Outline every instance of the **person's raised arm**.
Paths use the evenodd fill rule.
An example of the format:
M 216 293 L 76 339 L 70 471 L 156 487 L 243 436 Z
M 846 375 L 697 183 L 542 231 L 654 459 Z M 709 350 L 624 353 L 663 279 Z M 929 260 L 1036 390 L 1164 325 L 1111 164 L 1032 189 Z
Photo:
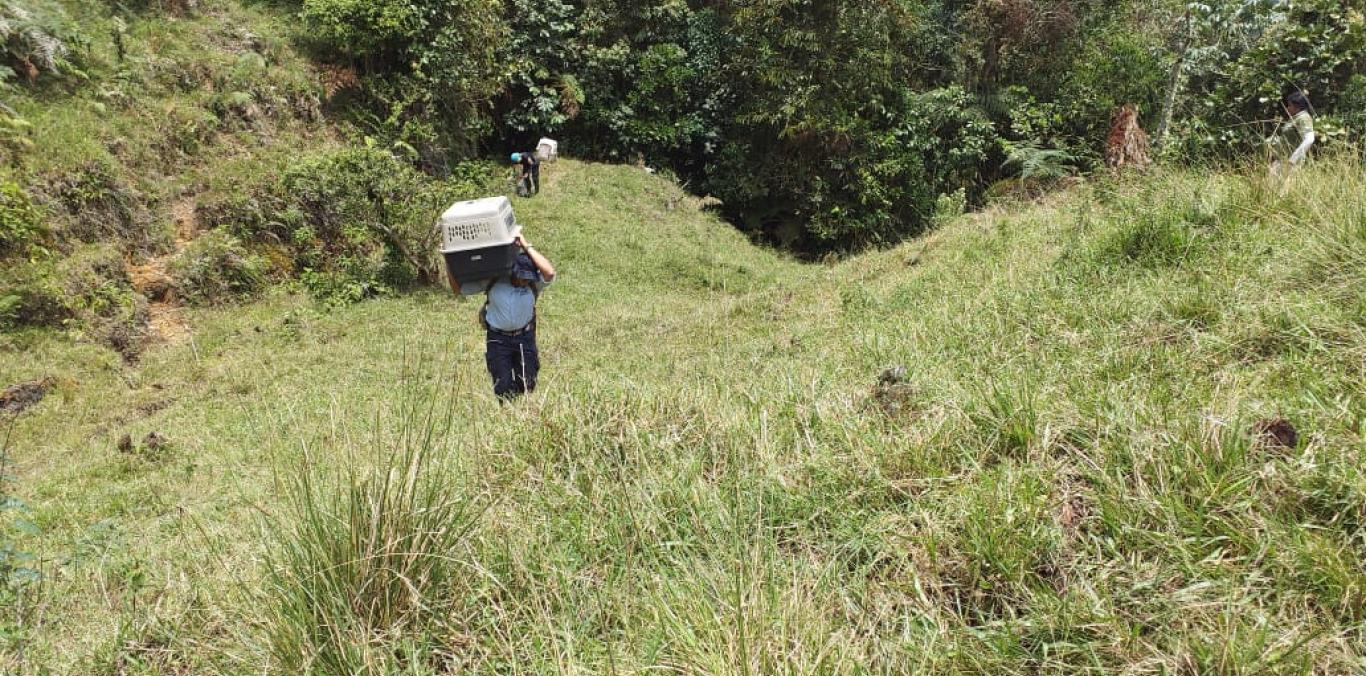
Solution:
M 547 258 L 529 244 L 524 237 L 519 235 L 515 241 L 528 255 L 532 260 L 546 283 L 552 282 L 556 275 L 555 268 Z

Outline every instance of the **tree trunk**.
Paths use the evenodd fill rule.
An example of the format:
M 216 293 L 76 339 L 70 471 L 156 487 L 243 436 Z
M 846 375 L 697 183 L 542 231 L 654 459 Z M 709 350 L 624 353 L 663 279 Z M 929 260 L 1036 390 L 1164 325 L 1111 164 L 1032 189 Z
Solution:
M 1170 127 L 1176 101 L 1180 92 L 1186 58 L 1189 51 L 1191 40 L 1191 26 L 1192 22 L 1191 13 L 1187 10 L 1183 23 L 1183 35 L 1177 50 L 1177 57 L 1171 68 L 1163 107 L 1157 131 L 1156 146 L 1159 150 L 1164 146 Z

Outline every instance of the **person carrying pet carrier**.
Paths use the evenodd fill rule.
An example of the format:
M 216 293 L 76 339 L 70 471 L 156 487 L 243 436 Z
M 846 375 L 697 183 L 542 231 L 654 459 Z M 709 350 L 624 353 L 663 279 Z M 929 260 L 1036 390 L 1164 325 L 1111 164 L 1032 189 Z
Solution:
M 528 197 L 539 192 L 539 179 L 540 163 L 534 153 L 526 152 L 512 153 L 510 157 L 511 162 L 519 173 L 517 183 L 519 195 Z
M 535 390 L 540 366 L 539 353 L 536 341 L 536 305 L 540 292 L 555 279 L 556 273 L 550 261 L 519 235 L 515 242 L 523 251 L 517 255 L 511 275 L 492 281 L 486 289 L 487 300 L 479 315 L 486 332 L 486 361 L 496 396 L 505 402 Z

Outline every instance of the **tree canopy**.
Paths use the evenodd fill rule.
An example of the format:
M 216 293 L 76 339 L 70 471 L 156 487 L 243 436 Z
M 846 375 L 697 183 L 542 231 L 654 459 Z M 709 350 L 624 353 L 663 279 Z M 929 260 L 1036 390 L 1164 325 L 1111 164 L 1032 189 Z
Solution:
M 1155 131 L 1161 152 L 1178 159 L 1231 157 L 1256 146 L 1285 91 L 1303 88 L 1314 101 L 1331 139 L 1366 125 L 1366 25 L 1360 0 L 1123 0 L 739 0 L 723 3 L 694 0 L 366 0 L 303 0 L 299 10 L 308 34 L 326 57 L 351 63 L 360 71 L 369 113 L 360 117 L 369 134 L 411 152 L 425 169 L 439 171 L 461 156 L 526 148 L 542 134 L 556 135 L 582 156 L 623 161 L 640 160 L 674 172 L 694 190 L 716 196 L 737 227 L 807 252 L 844 249 L 893 240 L 925 229 L 941 196 L 963 192 L 970 201 L 1022 167 L 1006 158 L 1053 150 L 1085 169 L 1098 163 L 1112 112 L 1127 103 L 1136 106 L 1142 126 Z

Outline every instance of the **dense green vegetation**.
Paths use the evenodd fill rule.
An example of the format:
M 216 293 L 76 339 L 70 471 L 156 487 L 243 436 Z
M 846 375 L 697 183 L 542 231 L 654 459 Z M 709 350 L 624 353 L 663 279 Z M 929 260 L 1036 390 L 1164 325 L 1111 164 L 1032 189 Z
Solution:
M 559 137 L 580 157 L 648 163 L 678 174 L 693 191 L 721 199 L 721 209 L 740 228 L 807 253 L 890 242 L 924 230 L 940 197 L 958 195 L 979 204 L 989 187 L 1017 170 L 1004 161 L 1020 151 L 1054 151 L 1080 170 L 1098 166 L 1111 116 L 1123 104 L 1137 105 L 1141 121 L 1170 159 L 1225 159 L 1252 151 L 1280 114 L 1279 96 L 1294 89 L 1307 89 L 1323 114 L 1326 145 L 1366 132 L 1366 16 L 1355 1 L 1223 0 L 1197 4 L 1177 0 L 897 0 L 896 2 L 797 2 L 793 0 L 749 0 L 723 4 L 666 0 L 289 0 L 271 11 L 297 15 L 297 29 L 280 31 L 266 40 L 254 34 L 243 45 L 183 63 L 186 72 L 158 71 L 138 33 L 161 22 L 149 8 L 68 2 L 77 21 L 52 0 L 7 1 L 0 19 L 8 63 L 0 70 L 0 86 L 63 82 L 96 84 L 104 105 L 125 105 L 157 84 L 191 90 L 207 78 L 213 84 L 206 106 L 176 106 L 169 116 L 177 128 L 170 144 L 192 153 L 224 127 L 319 113 L 317 88 L 282 64 L 286 40 L 322 62 L 336 118 L 424 172 L 441 177 L 486 154 L 528 149 L 544 133 Z M 11 109 L 0 113 L 0 140 L 12 153 L 23 153 L 30 121 Z M 172 3 L 167 9 L 182 15 L 222 11 L 216 4 Z M 224 51 L 238 58 L 204 72 Z
M 300 283 L 326 300 L 347 302 L 427 283 L 436 277 L 430 214 L 441 205 L 492 190 L 490 166 L 479 162 L 455 162 L 438 178 L 420 171 L 409 157 L 378 147 L 357 128 L 325 118 L 329 80 L 296 51 L 290 16 L 271 8 L 241 6 L 234 2 L 174 4 L 161 8 L 76 3 L 4 3 L 0 24 L 11 38 L 0 86 L 15 133 L 7 138 L 0 193 L 0 329 L 20 332 L 56 328 L 108 344 L 132 362 L 157 333 L 164 303 L 210 304 L 250 298 L 274 282 Z
M 675 171 L 696 191 L 717 196 L 734 224 L 790 246 L 813 251 L 892 241 L 925 228 L 938 197 L 962 190 L 973 200 L 1003 175 L 1002 160 L 1020 148 L 1058 149 L 1084 168 L 1098 164 L 1111 116 L 1119 106 L 1133 103 L 1172 157 L 1228 157 L 1247 152 L 1269 131 L 1283 93 L 1297 87 L 1309 90 L 1338 138 L 1365 132 L 1357 109 L 1366 70 L 1366 18 L 1359 4 L 1330 0 L 1225 0 L 1203 3 L 1156 0 L 1019 0 L 855 2 L 752 0 L 722 4 L 671 0 L 632 2 L 382 0 L 302 0 L 302 15 L 324 54 L 358 66 L 374 134 L 421 153 L 429 164 L 464 148 L 525 149 L 544 133 L 560 136 L 576 153 L 595 158 L 646 162 Z

